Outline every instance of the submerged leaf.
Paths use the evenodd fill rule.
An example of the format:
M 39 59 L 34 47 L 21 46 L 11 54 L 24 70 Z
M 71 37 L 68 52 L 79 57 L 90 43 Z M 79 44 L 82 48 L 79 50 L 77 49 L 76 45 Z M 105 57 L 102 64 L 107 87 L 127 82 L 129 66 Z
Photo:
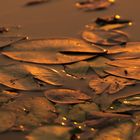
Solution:
M 118 31 L 110 31 L 102 30 L 98 30 L 90 31 L 86 30 L 84 31 L 83 31 L 82 35 L 83 39 L 87 41 L 88 42 L 93 43 L 99 45 L 110 46 L 121 45 L 126 43 L 127 41 L 128 43 L 128 38 L 126 34 L 122 32 Z
M 65 104 L 71 104 L 82 103 L 86 101 L 87 100 L 91 99 L 91 97 L 82 92 L 77 90 L 65 89 L 52 89 L 45 91 L 45 93 L 44 93 L 46 97 L 47 98 L 51 101 L 56 103 Z
M 134 129 L 134 124 L 131 122 L 121 122 L 123 123 L 118 123 L 113 126 L 107 126 L 109 127 L 102 129 L 104 130 L 99 131 L 95 137 L 94 140 L 126 140 L 131 138 L 133 127 Z
M 67 115 L 67 119 L 68 117 L 69 119 L 77 122 L 78 120 L 78 122 L 82 122 L 90 118 L 89 116 L 91 115 L 88 115 L 95 111 L 98 111 L 99 110 L 98 106 L 94 103 L 86 103 L 84 104 L 80 104 L 74 105 L 72 109 L 71 109 Z
M 5 131 L 11 128 L 15 123 L 16 119 L 16 115 L 12 112 L 8 110 L 0 110 L 0 133 Z
M 13 44 L 11 47 L 4 48 L 2 52 L 2 54 L 6 55 L 7 56 L 16 60 L 39 63 L 52 64 L 61 64 L 75 62 L 83 60 L 94 57 L 96 53 L 103 53 L 103 50 L 98 48 L 95 46 L 91 46 L 83 41 L 82 40 L 74 39 L 60 38 L 62 39 L 57 39 L 31 40 L 25 41 L 18 43 Z
M 109 108 L 112 104 L 113 102 L 119 99 L 124 98 L 131 96 L 137 95 L 140 94 L 140 89 L 139 91 L 140 84 L 135 84 L 137 85 L 129 86 L 128 87 L 123 89 L 124 90 L 120 90 L 117 94 L 110 94 L 110 95 L 106 93 L 105 93 L 98 95 L 94 98 L 94 102 L 101 107 L 102 110 L 107 110 L 107 108 Z
M 98 56 L 98 57 L 90 59 L 86 61 L 82 61 L 72 64 L 68 65 L 67 64 L 65 68 L 66 72 L 70 74 L 81 78 L 85 78 L 88 74 L 88 71 L 90 67 L 93 71 L 94 71 L 101 77 L 107 76 L 108 74 L 103 71 L 108 68 L 110 68 L 108 67 L 110 66 L 105 63 L 112 61 L 108 59 L 107 58 L 102 56 Z
M 70 127 L 58 126 L 44 126 L 46 127 L 41 127 L 36 129 L 30 134 L 27 136 L 27 139 L 30 140 L 63 140 L 61 139 L 66 140 L 70 140 L 70 132 L 71 128 Z
M 106 93 L 113 94 L 118 92 L 124 88 L 129 85 L 131 85 L 135 84 L 135 81 L 123 78 L 113 76 L 109 76 L 103 79 L 100 78 L 91 80 L 89 83 L 89 85 L 96 93 L 97 94 Z
M 65 71 L 69 74 L 70 74 L 79 78 L 85 78 L 87 74 L 89 67 L 89 66 L 88 62 L 84 61 L 81 61 L 73 64 L 65 65 Z
M 17 130 L 21 130 L 20 126 L 22 125 L 25 128 L 30 128 L 34 127 L 39 126 L 42 124 L 51 123 L 55 120 L 57 116 L 54 112 L 55 112 L 55 106 L 54 108 L 53 104 L 43 97 L 38 97 L 26 95 L 19 95 L 14 101 L 10 102 L 7 103 L 2 106 L 2 109 L 5 109 L 10 111 L 15 112 L 16 116 L 16 121 L 15 125 L 17 129 Z
M 107 61 L 108 62 L 112 61 L 107 58 L 102 56 L 99 56 L 95 58 L 88 61 L 88 62 L 90 66 L 100 77 L 104 77 L 108 75 L 108 74 L 104 72 L 104 70 L 109 68 L 109 65 L 107 65 Z

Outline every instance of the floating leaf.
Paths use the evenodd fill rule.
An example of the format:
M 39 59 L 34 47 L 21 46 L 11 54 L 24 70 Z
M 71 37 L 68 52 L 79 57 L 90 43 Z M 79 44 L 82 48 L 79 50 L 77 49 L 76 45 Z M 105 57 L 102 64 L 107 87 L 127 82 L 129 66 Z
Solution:
M 8 110 L 0 110 L 0 133 L 5 131 L 9 129 L 15 124 L 16 118 L 15 114 L 12 112 Z
M 67 77 L 67 75 L 61 75 L 58 71 L 53 69 L 49 67 L 37 65 L 21 63 L 17 63 L 17 64 L 8 65 L 4 66 L 0 69 L 0 83 L 9 87 L 22 90 L 38 90 L 43 89 L 45 88 L 45 84 L 43 82 L 47 83 L 52 85 L 59 86 L 64 84 L 63 79 L 65 77 Z M 41 81 L 43 81 L 42 84 Z
M 9 37 L 5 36 L 1 36 L 0 39 L 0 48 L 3 47 L 7 46 L 19 41 L 24 40 L 28 37 L 24 37 L 12 36 L 7 36 Z
M 63 39 L 57 39 L 31 40 L 25 41 L 18 43 L 13 44 L 11 47 L 4 48 L 2 52 L 2 54 L 14 59 L 23 61 L 39 63 L 52 64 L 61 64 L 75 62 L 83 60 L 90 58 L 91 58 L 96 55 L 95 54 L 99 53 L 103 53 L 103 50 L 98 48 L 95 46 L 91 46 L 83 41 L 82 40 L 74 39 L 67 39 L 61 38 Z
M 23 69 L 24 68 L 19 65 L 7 65 L 9 66 L 5 66 L 1 67 L 0 72 L 0 83 L 9 87 L 17 89 L 26 90 L 40 89 L 40 87 L 38 83 L 34 80 L 32 75 L 28 72 Z
M 45 91 L 45 93 L 44 93 L 46 97 L 47 98 L 51 101 L 56 103 L 65 104 L 72 104 L 81 103 L 85 102 L 85 101 L 90 99 L 92 97 L 90 97 L 84 93 L 80 91 L 76 90 L 66 89 L 52 89 Z
M 130 42 L 125 45 L 121 47 L 122 46 L 118 46 L 110 47 L 107 52 L 109 54 L 117 54 L 118 59 L 123 59 L 128 58 L 132 57 L 130 58 L 137 57 L 135 56 L 136 54 L 138 58 L 138 54 L 140 57 L 140 43 L 138 42 Z
M 109 74 L 117 76 L 131 79 L 140 80 L 140 68 L 139 67 L 135 67 L 131 68 L 132 67 L 128 68 L 125 68 L 113 67 L 104 71 L 108 73 L 109 73 Z
M 105 140 L 103 139 L 108 140 L 119 140 L 117 139 L 122 140 L 126 140 L 131 138 L 132 132 L 134 126 L 132 122 L 123 122 L 125 123 L 121 122 L 123 123 L 118 123 L 113 126 L 109 126 L 109 127 L 102 129 L 104 130 L 99 131 L 95 137 L 94 140 Z
M 41 127 L 36 129 L 29 135 L 27 137 L 28 140 L 63 140 L 61 139 L 66 140 L 70 140 L 70 132 L 71 128 L 70 127 L 58 126 L 44 126 L 46 127 Z
M 140 68 L 140 59 L 131 59 L 129 60 L 118 60 L 107 62 L 107 64 L 114 66 L 125 68 L 128 67 L 136 68 L 136 67 Z
M 109 76 L 103 79 L 100 78 L 91 80 L 89 83 L 89 85 L 96 93 L 97 94 L 106 93 L 113 94 L 118 92 L 124 88 L 129 85 L 131 85 L 135 84 L 135 81 L 131 80 L 130 80 L 123 78 L 113 76 Z
M 91 24 L 86 25 L 86 28 L 90 30 L 100 29 L 105 30 L 111 30 L 123 28 L 131 25 L 132 23 L 130 20 L 122 19 L 121 18 L 119 15 L 114 15 L 116 16 L 106 17 L 101 17 L 100 19 L 100 17 L 95 20 L 94 23 L 89 23 Z
M 4 55 L 0 54 L 0 65 L 1 67 L 6 65 L 19 64 L 19 62 L 11 59 Z
M 57 70 L 49 68 L 50 67 L 45 67 L 37 65 L 26 65 L 25 63 L 24 68 L 33 75 L 33 77 L 38 79 L 42 81 L 52 85 L 59 86 L 63 85 L 63 81 L 62 76 Z
M 113 2 L 112 2 L 108 0 L 86 0 L 82 2 L 78 2 L 76 3 L 76 7 L 81 9 L 81 8 L 89 11 L 90 10 L 96 10 L 105 9 L 110 6 Z
M 33 0 L 35 1 L 31 1 L 25 4 L 27 5 L 24 6 L 32 6 L 42 4 L 48 2 L 50 0 Z
M 86 30 L 84 31 L 83 31 L 82 35 L 83 39 L 87 41 L 88 42 L 93 43 L 99 45 L 110 46 L 121 45 L 126 43 L 127 41 L 128 43 L 128 38 L 126 34 L 122 32 L 118 31 L 110 31 L 102 30 L 98 30 L 90 31 Z
M 128 24 L 124 23 L 126 24 L 109 24 L 101 26 L 100 26 L 95 23 L 91 23 L 87 25 L 86 24 L 86 28 L 89 30 L 95 30 L 99 29 L 104 30 L 108 30 L 106 31 L 111 30 L 123 28 L 128 26 Z

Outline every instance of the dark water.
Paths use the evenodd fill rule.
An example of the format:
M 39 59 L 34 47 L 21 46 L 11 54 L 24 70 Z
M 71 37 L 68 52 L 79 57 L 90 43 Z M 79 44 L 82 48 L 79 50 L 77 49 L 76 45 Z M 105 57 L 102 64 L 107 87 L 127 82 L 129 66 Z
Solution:
M 84 12 L 75 8 L 75 0 L 49 0 L 51 1 L 45 4 L 29 7 L 25 7 L 24 5 L 28 0 L 1 0 L 0 5 L 0 25 L 7 25 L 12 26 L 17 25 L 21 25 L 22 27 L 18 32 L 19 34 L 24 35 L 35 38 L 56 37 L 71 37 L 78 36 L 80 32 L 83 28 L 85 24 L 89 23 L 91 20 L 95 19 L 100 16 L 104 16 L 118 14 L 122 16 L 124 18 L 131 19 L 134 23 L 132 27 L 126 30 L 130 34 L 131 40 L 135 41 L 139 40 L 140 32 L 139 28 L 140 26 L 140 19 L 139 15 L 140 11 L 140 0 L 116 0 L 116 4 L 110 7 L 106 10 L 93 12 Z M 15 31 L 16 35 L 17 31 Z
M 116 4 L 108 8 L 107 10 L 90 12 L 85 12 L 81 10 L 76 9 L 75 4 L 75 0 L 51 0 L 48 3 L 41 5 L 29 7 L 25 7 L 24 5 L 28 0 L 1 0 L 0 3 L 0 25 L 12 27 L 10 26 L 21 25 L 21 29 L 11 29 L 12 31 L 5 34 L 14 35 L 26 35 L 30 37 L 31 38 L 48 38 L 57 37 L 55 38 L 62 37 L 76 37 L 80 36 L 80 33 L 86 24 L 87 24 L 98 17 L 103 16 L 119 14 L 120 15 L 124 18 L 129 19 L 133 21 L 133 26 L 129 28 L 125 29 L 129 34 L 130 36 L 130 40 L 133 41 L 140 41 L 140 19 L 139 15 L 140 11 L 140 0 L 116 0 Z M 16 134 L 11 132 L 9 133 L 4 133 L 0 136 L 0 140 L 13 140 L 17 139 L 18 140 L 22 140 L 21 136 L 23 135 L 19 134 L 15 135 Z

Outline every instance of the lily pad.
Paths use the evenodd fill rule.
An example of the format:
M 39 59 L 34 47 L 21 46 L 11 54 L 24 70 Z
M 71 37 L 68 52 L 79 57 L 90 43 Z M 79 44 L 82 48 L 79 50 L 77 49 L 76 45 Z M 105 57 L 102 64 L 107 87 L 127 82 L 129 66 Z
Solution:
M 60 86 L 64 84 L 63 82 L 62 75 L 56 70 L 52 68 L 40 66 L 38 65 L 31 65 L 27 64 L 26 66 L 26 63 L 23 67 L 27 70 L 26 71 L 32 74 L 34 78 L 38 79 L 49 84 L 57 86 Z
M 1 36 L 0 39 L 0 48 L 3 47 L 5 47 L 12 44 L 22 40 L 24 40 L 28 37 L 24 37 L 20 36 L 22 37 L 18 36 L 20 37 L 16 36 L 8 36 L 10 37 L 5 36 Z
M 25 6 L 32 6 L 42 4 L 48 2 L 50 0 L 35 0 L 31 1 L 25 4 Z
M 44 92 L 46 93 L 44 93 L 47 99 L 48 99 L 53 102 L 61 104 L 73 104 L 82 103 L 86 101 L 87 100 L 91 99 L 91 97 L 82 92 L 77 90 L 67 89 L 51 89 L 46 91 Z
M 104 71 L 108 73 L 109 73 L 109 74 L 121 77 L 126 78 L 138 80 L 140 80 L 140 68 L 136 67 L 130 68 L 132 67 L 128 68 L 125 68 L 113 67 Z
M 124 44 L 128 42 L 128 38 L 126 34 L 122 32 L 118 31 L 110 31 L 102 30 L 98 30 L 90 31 L 87 30 L 83 31 L 82 35 L 83 39 L 87 41 L 88 42 L 93 43 L 98 45 L 111 46 L 120 45 Z
M 9 87 L 22 90 L 37 90 L 44 89 L 45 87 L 45 83 L 57 86 L 60 86 L 64 84 L 63 79 L 64 76 L 67 77 L 66 73 L 63 77 L 62 77 L 60 73 L 56 70 L 49 67 L 37 65 L 21 63 L 17 63 L 17 64 L 8 65 L 4 66 L 0 69 L 0 83 Z M 41 85 L 41 81 L 43 81 L 42 83 Z
M 99 17 L 93 22 L 95 23 L 91 23 L 87 25 L 86 26 L 87 29 L 92 30 L 98 29 L 105 30 L 111 30 L 123 28 L 131 25 L 133 23 L 129 20 L 125 19 L 121 19 L 119 15 L 114 15 L 116 16 L 106 17 Z
M 7 56 L 0 54 L 0 65 L 1 67 L 6 65 L 19 64 L 19 62 L 9 58 Z
M 117 54 L 117 58 L 120 59 L 131 58 L 132 60 L 133 57 L 136 58 L 136 54 L 138 58 L 140 55 L 140 43 L 138 42 L 128 42 L 127 44 L 121 47 L 121 46 L 110 47 L 107 52 L 109 54 Z
M 113 2 L 112 2 L 108 0 L 86 0 L 82 2 L 77 2 L 76 5 L 76 7 L 81 9 L 85 9 L 86 11 L 95 10 L 105 9 L 110 6 Z
M 2 54 L 6 55 L 7 56 L 16 60 L 20 60 L 22 61 L 38 63 L 49 64 L 61 64 L 75 62 L 83 60 L 94 57 L 96 53 L 103 53 L 103 50 L 98 48 L 95 46 L 91 46 L 83 41 L 82 40 L 65 38 L 60 38 L 62 39 L 53 39 L 35 40 L 31 40 L 25 41 L 18 43 L 13 44 L 11 47 L 4 48 L 2 52 Z
M 140 59 L 131 59 L 127 60 L 118 60 L 107 62 L 107 64 L 118 67 L 127 68 L 125 67 L 130 67 L 134 68 L 132 67 L 136 68 L 136 67 L 140 68 Z
M 139 127 L 133 136 L 133 140 L 139 140 L 140 138 L 140 129 Z

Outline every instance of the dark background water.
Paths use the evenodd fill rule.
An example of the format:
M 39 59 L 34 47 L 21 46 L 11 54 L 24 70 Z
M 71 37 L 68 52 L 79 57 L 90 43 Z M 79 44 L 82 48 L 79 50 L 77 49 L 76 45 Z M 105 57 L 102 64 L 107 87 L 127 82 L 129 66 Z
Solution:
M 87 24 L 98 17 L 118 14 L 122 16 L 124 18 L 129 19 L 133 21 L 133 26 L 129 28 L 125 29 L 129 34 L 131 42 L 132 41 L 140 41 L 140 0 L 116 0 L 116 3 L 112 6 L 105 10 L 100 11 L 86 12 L 82 11 L 84 10 L 80 10 L 75 7 L 75 0 L 49 0 L 51 1 L 45 4 L 29 7 L 25 7 L 24 4 L 30 0 L 1 0 L 0 3 L 0 26 L 10 26 L 21 25 L 22 28 L 18 30 L 13 30 L 10 32 L 5 34 L 14 35 L 26 35 L 30 37 L 31 38 L 37 38 L 68 37 L 76 37 L 80 36 L 80 32 L 84 29 L 85 24 Z M 13 140 L 18 139 L 22 140 L 22 136 L 20 133 L 15 135 L 16 134 L 11 132 L 9 133 L 4 133 L 0 136 L 0 140 Z
M 116 0 L 116 3 L 112 6 L 105 10 L 100 11 L 86 12 L 82 11 L 84 10 L 80 10 L 75 7 L 75 0 L 51 0 L 48 3 L 40 5 L 29 7 L 25 7 L 24 4 L 30 0 L 1 0 L 0 3 L 0 25 L 6 25 L 10 26 L 15 25 L 20 25 L 23 27 L 17 32 L 22 35 L 26 35 L 33 38 L 57 37 L 73 37 L 78 36 L 80 32 L 84 27 L 84 25 L 90 22 L 100 16 L 104 16 L 118 14 L 122 16 L 123 18 L 130 19 L 133 21 L 133 26 L 128 29 L 127 30 L 127 31 L 130 35 L 131 40 L 136 41 L 140 40 L 139 38 L 140 34 L 140 15 L 139 17 L 140 11 L 140 0 Z M 17 31 L 15 31 L 16 35 Z

